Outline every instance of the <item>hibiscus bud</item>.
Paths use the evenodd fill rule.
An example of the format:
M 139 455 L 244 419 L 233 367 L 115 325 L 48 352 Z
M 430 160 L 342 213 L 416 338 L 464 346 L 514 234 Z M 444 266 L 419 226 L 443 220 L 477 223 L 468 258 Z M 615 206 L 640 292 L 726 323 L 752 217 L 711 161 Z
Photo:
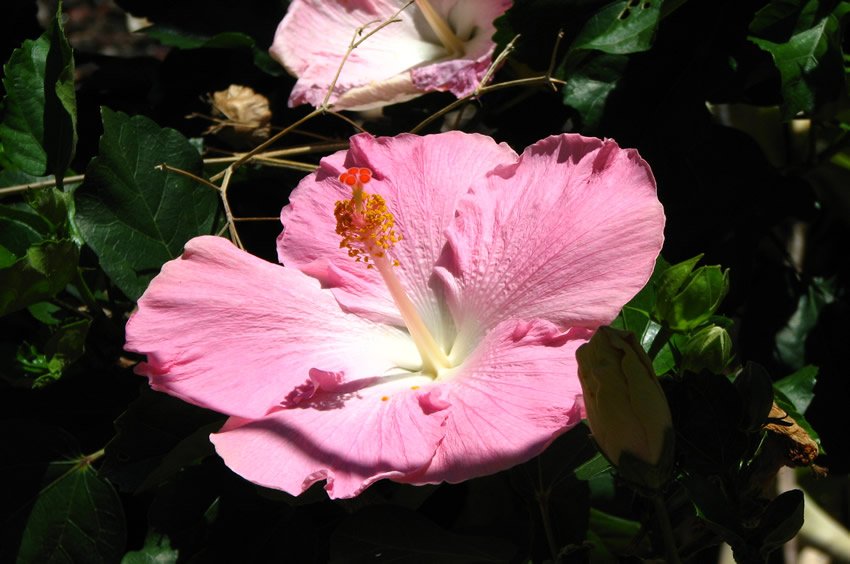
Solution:
M 579 367 L 578 372 L 583 391 L 588 421 L 594 438 L 603 453 L 619 470 L 623 477 L 637 483 L 656 488 L 663 484 L 669 474 L 672 455 L 672 419 L 665 395 L 653 370 L 651 361 L 632 333 L 625 332 L 602 326 L 589 342 L 579 347 L 576 354 Z
M 225 118 L 208 129 L 206 133 L 224 133 L 228 141 L 237 145 L 258 142 L 268 137 L 270 133 L 270 123 L 272 116 L 268 98 L 246 86 L 232 84 L 225 90 L 214 92 L 211 96 L 210 100 L 214 114 Z
M 721 374 L 731 361 L 731 338 L 724 328 L 714 325 L 704 328 L 688 339 L 682 348 L 682 367 L 687 370 L 698 372 L 704 369 L 717 374 Z
M 712 316 L 728 292 L 728 270 L 724 271 L 718 266 L 705 266 L 694 270 L 694 266 L 703 256 L 699 255 L 693 258 L 672 266 L 661 275 L 658 285 L 655 317 L 673 330 L 686 331 L 696 328 Z

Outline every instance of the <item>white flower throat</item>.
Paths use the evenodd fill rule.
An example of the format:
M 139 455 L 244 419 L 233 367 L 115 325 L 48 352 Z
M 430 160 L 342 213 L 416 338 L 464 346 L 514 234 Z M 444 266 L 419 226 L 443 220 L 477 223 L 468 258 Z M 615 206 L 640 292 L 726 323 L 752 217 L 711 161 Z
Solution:
M 350 257 L 379 272 L 392 298 L 421 357 L 423 373 L 436 378 L 440 372 L 453 366 L 445 352 L 431 334 L 393 269 L 399 261 L 389 259 L 388 252 L 402 237 L 394 230 L 395 220 L 381 195 L 364 192 L 364 185 L 371 181 L 372 173 L 368 168 L 354 167 L 341 174 L 338 180 L 352 189 L 351 199 L 336 202 L 334 213 L 337 222 L 336 233 L 341 236 L 340 248 L 346 248 Z

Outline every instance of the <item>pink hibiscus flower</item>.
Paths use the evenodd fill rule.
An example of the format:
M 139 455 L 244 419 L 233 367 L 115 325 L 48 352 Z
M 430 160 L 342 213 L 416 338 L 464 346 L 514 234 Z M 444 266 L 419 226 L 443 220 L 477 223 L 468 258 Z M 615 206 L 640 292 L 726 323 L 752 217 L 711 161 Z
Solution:
M 622 150 L 612 141 L 572 135 L 551 136 L 527 148 L 522 156 L 482 135 L 451 132 L 438 135 L 376 138 L 364 133 L 352 138 L 350 148 L 323 159 L 318 170 L 301 181 L 281 215 L 285 230 L 277 241 L 281 267 L 239 250 L 222 237 L 199 237 L 188 242 L 183 256 L 166 264 L 142 297 L 127 327 L 127 349 L 148 356 L 137 370 L 148 377 L 153 388 L 231 416 L 222 429 L 210 437 L 229 468 L 253 482 L 297 495 L 321 479 L 331 497 L 353 497 L 380 478 L 416 484 L 458 481 L 503 470 L 537 455 L 556 437 L 579 422 L 582 414 L 575 351 L 599 325 L 608 323 L 646 282 L 662 244 L 664 217 L 649 167 L 634 150 Z
M 430 91 L 449 91 L 460 97 L 471 93 L 478 85 L 491 61 L 494 45 L 491 38 L 495 30 L 492 22 L 509 8 L 512 0 L 416 0 L 415 4 L 402 11 L 395 22 L 380 30 L 354 50 L 343 68 L 330 99 L 336 109 L 368 109 L 405 101 Z M 289 98 L 290 107 L 306 103 L 318 107 L 323 101 L 356 29 L 368 23 L 381 21 L 395 14 L 405 3 L 400 0 L 293 0 L 276 33 L 269 53 L 299 79 Z

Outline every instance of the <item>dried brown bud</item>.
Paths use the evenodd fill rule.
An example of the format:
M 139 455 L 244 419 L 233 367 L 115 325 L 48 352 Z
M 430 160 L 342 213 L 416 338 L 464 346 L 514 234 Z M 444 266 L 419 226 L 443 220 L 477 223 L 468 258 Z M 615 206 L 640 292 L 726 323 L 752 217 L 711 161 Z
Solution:
M 769 423 L 764 426 L 765 430 L 781 439 L 785 458 L 785 465 L 793 467 L 800 466 L 811 466 L 818 455 L 819 449 L 817 444 L 803 428 L 799 426 L 792 417 L 774 403 L 769 414 Z
M 269 106 L 269 100 L 264 96 L 255 92 L 250 87 L 233 84 L 225 90 L 214 92 L 211 96 L 211 102 L 214 114 L 225 118 L 208 129 L 207 133 L 218 133 L 224 131 L 232 131 L 237 139 L 248 140 L 253 137 L 253 141 L 268 138 L 270 131 L 270 121 L 272 116 Z

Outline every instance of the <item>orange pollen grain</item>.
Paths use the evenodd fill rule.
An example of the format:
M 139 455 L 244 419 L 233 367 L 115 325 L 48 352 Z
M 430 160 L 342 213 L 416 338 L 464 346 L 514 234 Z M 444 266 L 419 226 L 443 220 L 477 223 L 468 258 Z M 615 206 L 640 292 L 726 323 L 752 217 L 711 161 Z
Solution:
M 387 396 L 382 396 L 381 399 L 381 401 L 388 401 L 389 399 L 389 397 Z
M 420 389 L 420 386 L 416 385 L 412 386 L 411 385 L 411 390 L 416 390 Z

